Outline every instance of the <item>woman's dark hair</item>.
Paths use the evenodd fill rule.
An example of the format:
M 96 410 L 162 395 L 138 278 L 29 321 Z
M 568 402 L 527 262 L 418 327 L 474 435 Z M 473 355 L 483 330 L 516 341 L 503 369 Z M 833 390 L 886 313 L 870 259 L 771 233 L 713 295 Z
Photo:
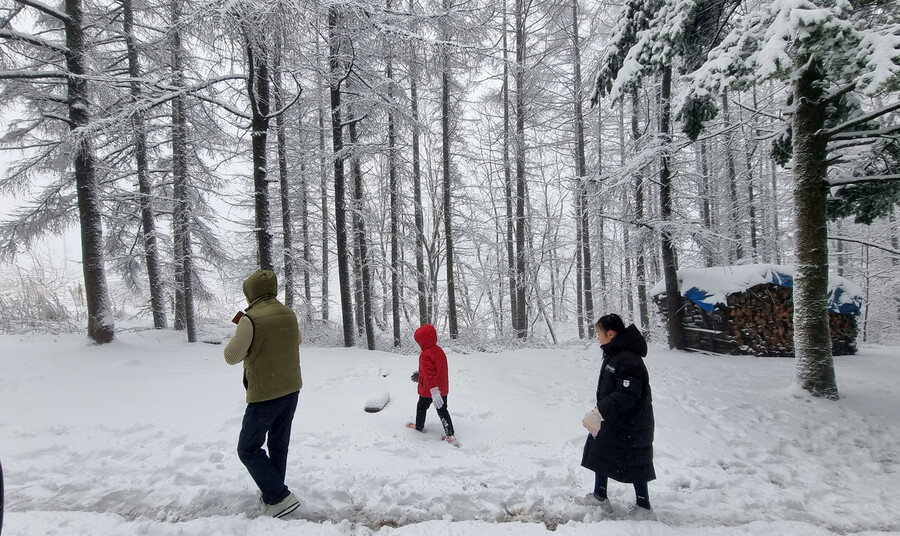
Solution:
M 618 315 L 613 313 L 602 316 L 595 324 L 596 327 L 605 330 L 611 330 L 619 334 L 623 333 L 625 330 L 625 326 L 622 318 Z

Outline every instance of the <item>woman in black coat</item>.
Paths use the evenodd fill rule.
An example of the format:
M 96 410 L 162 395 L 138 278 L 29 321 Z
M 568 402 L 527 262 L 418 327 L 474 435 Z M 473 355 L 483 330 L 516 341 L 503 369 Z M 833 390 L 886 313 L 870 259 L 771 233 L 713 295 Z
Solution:
M 632 324 L 626 329 L 619 315 L 610 314 L 600 318 L 595 327 L 603 352 L 603 357 L 596 395 L 597 406 L 585 416 L 583 423 L 590 432 L 584 448 L 582 466 L 595 472 L 595 490 L 584 498 L 584 503 L 600 506 L 605 512 L 612 513 L 612 508 L 607 497 L 608 478 L 634 485 L 636 500 L 630 515 L 638 519 L 655 519 L 648 497 L 648 482 L 656 478 L 653 462 L 654 417 L 649 377 L 643 359 L 647 354 L 647 343 L 637 327 Z

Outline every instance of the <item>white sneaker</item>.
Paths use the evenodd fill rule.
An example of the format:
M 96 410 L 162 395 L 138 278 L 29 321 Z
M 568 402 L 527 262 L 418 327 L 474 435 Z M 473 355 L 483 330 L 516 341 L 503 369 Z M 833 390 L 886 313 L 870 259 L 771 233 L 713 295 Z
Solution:
M 606 513 L 611 515 L 613 512 L 613 508 L 608 498 L 600 499 L 595 493 L 589 493 L 582 498 L 575 499 L 575 502 L 580 505 L 598 507 Z
M 445 436 L 441 439 L 457 448 L 461 447 L 459 441 L 455 438 L 455 434 L 454 436 Z
M 299 501 L 293 493 L 289 493 L 287 497 L 278 503 L 273 505 L 264 504 L 263 514 L 270 517 L 279 518 L 286 516 L 296 510 L 300 505 Z
M 657 518 L 655 511 L 639 506 L 635 504 L 629 507 L 629 511 L 626 518 L 637 521 L 655 521 Z

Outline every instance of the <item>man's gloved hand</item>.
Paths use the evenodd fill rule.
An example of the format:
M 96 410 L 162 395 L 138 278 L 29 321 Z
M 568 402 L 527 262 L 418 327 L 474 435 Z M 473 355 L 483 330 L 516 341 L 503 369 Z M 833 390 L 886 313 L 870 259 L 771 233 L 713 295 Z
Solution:
M 418 382 L 419 380 L 419 373 L 420 372 L 416 371 L 410 376 L 410 379 L 414 382 Z
M 430 390 L 434 404 L 437 409 L 441 409 L 444 405 L 444 401 L 440 393 L 439 387 L 435 387 Z

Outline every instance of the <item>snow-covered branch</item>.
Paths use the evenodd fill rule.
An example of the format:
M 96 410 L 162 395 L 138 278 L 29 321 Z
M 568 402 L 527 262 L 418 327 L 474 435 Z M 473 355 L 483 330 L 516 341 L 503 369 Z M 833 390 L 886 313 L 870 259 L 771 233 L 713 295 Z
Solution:
M 900 174 L 887 174 L 885 175 L 878 175 L 868 176 L 852 177 L 838 178 L 829 180 L 829 186 L 840 186 L 870 182 L 889 181 L 900 180 Z
M 64 79 L 68 77 L 68 73 L 60 71 L 0 71 L 0 80 L 38 79 L 51 78 Z
M 891 247 L 883 246 L 873 242 L 842 236 L 828 236 L 828 240 L 833 240 L 845 242 L 855 243 L 878 249 L 894 255 L 900 256 L 900 250 L 897 250 Z
M 826 130 L 823 134 L 832 139 L 847 139 L 855 137 L 861 137 L 869 133 L 876 133 L 876 137 L 879 131 L 850 132 L 843 134 L 839 134 L 851 128 L 868 122 L 882 116 L 900 109 L 900 102 L 894 104 L 872 112 L 867 114 L 862 115 L 847 121 L 830 129 Z M 899 127 L 893 127 L 890 131 L 896 131 Z
M 900 125 L 896 125 L 888 128 L 862 131 L 841 132 L 829 137 L 829 141 L 854 140 L 888 137 L 893 137 L 893 135 L 900 131 Z
M 0 38 L 8 39 L 17 41 L 21 41 L 32 45 L 62 53 L 67 53 L 69 50 L 65 47 L 38 37 L 20 32 L 4 29 L 0 29 Z
M 64 12 L 37 1 L 33 0 L 14 0 L 18 3 L 33 8 L 59 20 L 67 23 L 71 22 L 71 17 Z

